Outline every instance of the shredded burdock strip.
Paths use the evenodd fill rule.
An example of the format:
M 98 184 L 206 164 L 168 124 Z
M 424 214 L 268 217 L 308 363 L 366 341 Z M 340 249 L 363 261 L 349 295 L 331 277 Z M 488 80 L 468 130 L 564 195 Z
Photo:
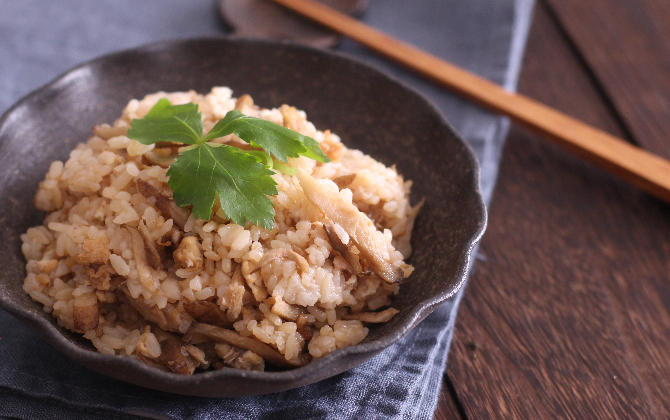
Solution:
M 343 228 L 360 251 L 361 263 L 365 262 L 373 272 L 388 283 L 397 282 L 403 278 L 403 273 L 401 269 L 392 265 L 382 254 L 381 250 L 385 248 L 383 234 L 377 230 L 374 224 L 368 216 L 358 210 L 354 204 L 348 202 L 338 195 L 329 194 L 324 188 L 323 184 L 308 174 L 304 170 L 299 170 L 297 175 L 307 199 L 315 205 L 322 212 L 326 219 L 331 221 Z
M 254 338 L 243 336 L 234 331 L 207 324 L 199 323 L 194 323 L 188 332 L 186 336 L 200 335 L 212 340 L 227 343 L 243 349 L 249 350 L 259 355 L 272 364 L 279 367 L 298 367 L 304 365 L 309 361 L 306 355 L 300 355 L 298 359 L 286 360 L 278 351 Z
M 367 323 L 383 323 L 388 321 L 394 317 L 399 311 L 394 308 L 388 308 L 378 312 L 363 312 L 347 314 L 342 317 L 347 320 L 358 320 Z

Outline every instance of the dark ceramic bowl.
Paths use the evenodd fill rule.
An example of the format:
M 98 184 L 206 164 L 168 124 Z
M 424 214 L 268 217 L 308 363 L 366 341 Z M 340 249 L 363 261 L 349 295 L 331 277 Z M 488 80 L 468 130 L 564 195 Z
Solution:
M 478 165 L 472 153 L 435 108 L 421 95 L 374 69 L 341 55 L 291 44 L 247 40 L 197 39 L 159 43 L 108 55 L 76 67 L 19 101 L 0 120 L 0 195 L 3 199 L 0 220 L 1 306 L 35 329 L 50 345 L 88 368 L 127 382 L 164 391 L 201 396 L 224 397 L 277 392 L 326 379 L 362 363 L 402 337 L 460 288 L 467 276 L 473 249 L 485 229 L 486 213 L 478 187 Z M 94 124 L 114 121 L 130 98 L 140 98 L 150 92 L 194 89 L 203 93 L 217 85 L 230 86 L 237 95 L 248 93 L 262 106 L 270 107 L 288 103 L 305 110 L 317 127 L 333 129 L 349 147 L 358 148 L 388 165 L 395 164 L 405 178 L 414 180 L 412 202 L 427 198 L 413 231 L 413 254 L 410 261 L 416 269 L 393 303 L 401 312 L 386 324 L 370 328 L 369 336 L 359 345 L 338 350 L 303 367 L 289 371 L 260 372 L 226 369 L 185 376 L 160 371 L 127 357 L 104 355 L 96 352 L 86 340 L 63 329 L 22 291 L 25 262 L 20 250 L 20 235 L 30 226 L 41 224 L 43 215 L 33 207 L 31 198 L 53 159 L 65 160 L 73 146 L 88 139 Z

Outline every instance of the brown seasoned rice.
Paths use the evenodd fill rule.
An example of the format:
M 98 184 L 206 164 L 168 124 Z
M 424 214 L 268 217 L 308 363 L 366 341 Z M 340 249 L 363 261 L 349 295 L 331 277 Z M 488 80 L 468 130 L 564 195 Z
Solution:
M 97 125 L 88 143 L 77 145 L 66 162 L 54 161 L 35 195 L 35 207 L 47 212 L 43 225 L 29 228 L 22 238 L 22 250 L 27 262 L 24 290 L 64 327 L 83 334 L 101 353 L 130 355 L 158 368 L 188 374 L 202 369 L 229 367 L 263 370 L 266 363 L 280 367 L 298 366 L 340 348 L 360 343 L 369 332 L 365 324 L 387 321 L 398 312 L 390 306 L 392 296 L 398 293 L 399 283 L 360 263 L 368 254 L 350 246 L 357 233 L 347 229 L 347 225 L 333 222 L 310 195 L 304 182 L 312 182 L 318 193 L 350 209 L 371 228 L 375 254 L 394 271 L 407 278 L 413 269 L 403 261 L 411 252 L 409 239 L 418 208 L 409 203 L 410 183 L 395 171 L 359 151 L 345 147 L 333 132 L 317 130 L 306 118 L 305 113 L 287 105 L 271 109 L 258 108 L 248 94 L 233 99 L 231 89 L 217 86 L 204 96 L 193 92 L 153 93 L 140 100 L 131 100 L 114 125 Z M 188 208 L 178 208 L 171 199 L 166 173 L 170 157 L 176 152 L 174 145 L 143 145 L 125 136 L 131 119 L 143 117 L 162 96 L 176 104 L 195 102 L 203 114 L 205 131 L 232 109 L 280 124 L 316 139 L 332 161 L 324 164 L 305 158 L 290 159 L 290 165 L 300 170 L 300 177 L 275 174 L 279 194 L 271 198 L 275 208 L 275 227 L 269 231 L 254 225 L 240 226 L 226 220 L 220 211 L 209 221 L 195 219 Z M 233 134 L 216 141 L 241 144 Z

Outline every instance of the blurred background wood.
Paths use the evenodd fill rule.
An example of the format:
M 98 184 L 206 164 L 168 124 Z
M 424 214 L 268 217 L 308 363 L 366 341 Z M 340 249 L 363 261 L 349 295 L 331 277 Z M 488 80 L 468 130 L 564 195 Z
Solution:
M 513 127 L 508 139 L 490 212 L 489 228 L 481 246 L 481 255 L 461 306 L 446 376 L 453 389 L 445 382 L 436 418 L 670 418 L 670 400 L 665 396 L 670 386 L 670 240 L 670 207 L 584 163 L 518 127 Z M 629 46 L 627 39 L 656 36 L 661 30 L 649 32 L 649 21 L 659 26 L 670 23 L 670 8 L 665 0 L 585 2 L 573 10 L 565 11 L 578 2 L 546 0 L 537 4 L 519 87 L 520 91 L 598 127 L 660 153 L 670 140 L 659 136 L 656 144 L 647 138 L 670 119 L 660 121 L 659 110 L 642 115 L 632 107 L 651 107 L 655 99 L 637 98 L 627 85 L 632 69 L 607 67 L 607 55 L 621 55 L 647 78 L 639 92 L 653 91 L 669 73 L 648 56 L 663 53 L 663 48 L 646 50 Z M 622 16 L 632 14 L 626 25 L 602 21 L 603 16 Z M 621 40 L 614 49 L 610 37 Z M 649 10 L 643 19 L 635 15 Z
M 648 150 L 666 157 L 670 157 L 670 145 L 668 141 L 670 124 L 670 0 L 591 0 L 587 2 L 580 0 L 546 0 L 550 10 L 560 22 L 561 27 L 569 37 L 573 47 L 595 78 L 597 85 L 611 105 L 615 114 L 622 122 L 626 131 L 632 135 L 634 141 Z
M 314 23 L 300 17 L 267 0 L 219 0 L 219 11 L 223 19 L 234 31 L 233 36 L 266 38 L 280 40 L 290 40 L 317 47 L 327 48 L 334 47 L 342 37 Z M 364 12 L 369 0 L 319 0 L 323 3 L 344 13 L 359 16 Z

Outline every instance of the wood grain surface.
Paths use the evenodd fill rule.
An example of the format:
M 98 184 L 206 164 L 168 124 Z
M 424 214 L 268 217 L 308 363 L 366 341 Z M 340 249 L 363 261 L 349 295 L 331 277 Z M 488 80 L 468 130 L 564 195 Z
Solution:
M 518 127 L 513 127 L 506 145 L 498 183 L 490 210 L 489 228 L 481 246 L 481 256 L 462 303 L 446 372 L 454 391 L 444 384 L 437 418 L 603 418 L 670 418 L 670 323 L 670 207 L 626 185 Z M 618 136 L 626 136 L 625 126 L 638 117 L 612 105 L 572 44 L 599 40 L 571 40 L 544 2 L 538 2 L 520 82 L 520 91 Z M 631 141 L 647 146 L 633 129 Z M 668 23 L 670 13 L 650 17 Z M 615 8 L 621 6 L 622 2 L 599 2 Z M 651 75 L 651 81 L 666 75 Z
M 667 137 L 670 132 L 670 0 L 547 0 L 551 10 L 559 20 L 561 26 L 569 36 L 572 43 L 595 76 L 598 83 L 637 142 L 648 150 L 670 158 L 670 144 Z
M 434 419 L 464 420 L 467 416 L 452 384 L 445 371 L 444 379 L 436 410 L 434 414 Z

